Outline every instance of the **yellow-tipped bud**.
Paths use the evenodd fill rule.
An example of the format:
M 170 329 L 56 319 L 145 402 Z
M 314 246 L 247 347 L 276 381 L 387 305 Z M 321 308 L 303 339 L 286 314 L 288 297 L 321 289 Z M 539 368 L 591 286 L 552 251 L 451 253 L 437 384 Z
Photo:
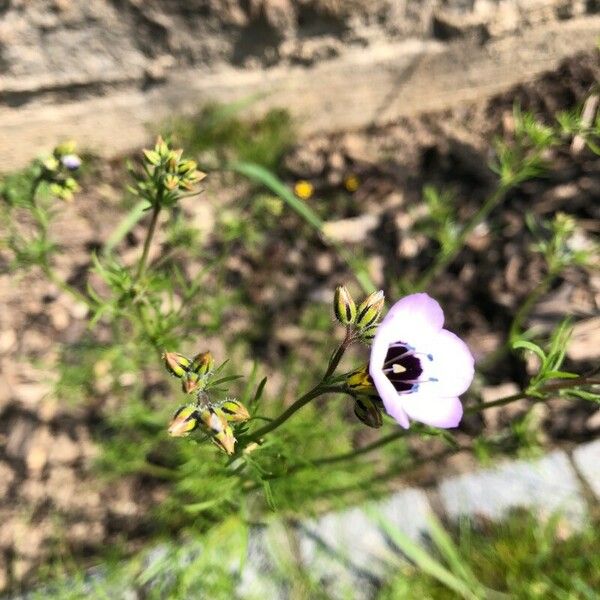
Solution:
M 164 183 L 165 187 L 169 190 L 173 190 L 177 188 L 178 187 L 180 182 L 180 178 L 177 176 L 171 174 L 167 174 L 164 180 Z
M 338 286 L 335 291 L 334 296 L 334 312 L 337 319 L 341 324 L 346 325 L 354 324 L 357 314 L 357 309 L 354 300 L 345 286 Z
M 187 357 L 175 352 L 164 352 L 162 356 L 165 366 L 168 372 L 175 377 L 182 378 L 186 373 L 191 363 L 191 362 Z
M 368 371 L 368 366 L 365 366 L 350 373 L 346 379 L 346 386 L 351 393 L 356 394 L 375 396 L 379 396 Z
M 154 166 L 158 166 L 161 160 L 160 154 L 154 150 L 144 149 L 143 152 L 145 159 L 147 163 Z
M 213 435 L 213 442 L 223 450 L 229 455 L 233 454 L 235 448 L 236 439 L 231 428 L 228 424 L 223 431 Z
M 227 421 L 223 413 L 219 409 L 207 408 L 200 413 L 200 419 L 205 428 L 213 434 L 223 432 L 227 426 Z
M 203 378 L 196 373 L 192 371 L 187 371 L 182 378 L 182 389 L 184 393 L 190 394 L 194 392 L 201 391 L 205 386 L 205 382 Z
M 364 342 L 365 344 L 370 345 L 376 333 L 378 328 L 377 324 L 369 326 L 365 329 L 361 330 L 360 335 L 360 340 Z
M 243 422 L 250 419 L 250 415 L 246 407 L 239 401 L 232 399 L 227 399 L 220 406 L 220 408 L 228 422 Z
M 203 376 L 209 373 L 213 369 L 214 365 L 214 359 L 212 355 L 209 351 L 198 353 L 192 360 L 189 369 L 200 376 Z
M 197 166 L 196 161 L 189 159 L 184 161 L 183 161 L 177 165 L 177 172 L 181 175 L 187 175 L 195 171 Z
M 380 290 L 371 294 L 359 305 L 356 320 L 355 322 L 358 329 L 365 329 L 373 325 L 380 317 L 385 301 L 384 292 Z
M 369 398 L 365 396 L 356 397 L 354 408 L 354 413 L 359 420 L 368 426 L 374 428 L 380 428 L 383 423 L 382 414 L 380 408 Z
M 169 425 L 168 432 L 171 437 L 187 437 L 192 431 L 198 427 L 199 423 L 197 410 L 195 405 L 190 404 L 182 407 L 177 410 Z

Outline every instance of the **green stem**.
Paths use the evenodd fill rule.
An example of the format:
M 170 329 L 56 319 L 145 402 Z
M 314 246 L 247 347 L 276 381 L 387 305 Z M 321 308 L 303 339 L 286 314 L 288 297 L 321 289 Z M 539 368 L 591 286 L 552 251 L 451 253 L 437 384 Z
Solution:
M 291 405 L 278 417 L 260 429 L 254 432 L 248 439 L 249 442 L 258 440 L 268 433 L 276 429 L 291 417 L 295 413 L 312 400 L 326 393 L 338 392 L 343 393 L 344 389 L 338 386 L 325 386 L 320 383 L 297 400 Z
M 398 429 L 392 433 L 379 439 L 379 440 L 350 452 L 340 454 L 317 460 L 312 463 L 313 466 L 327 465 L 352 459 L 358 456 L 369 453 L 390 443 L 398 439 L 414 433 L 403 429 Z
M 135 277 L 135 281 L 139 281 L 143 275 L 145 270 L 151 244 L 152 240 L 154 236 L 161 208 L 161 204 L 157 201 L 153 207 L 152 216 L 144 244 L 142 255 L 139 262 L 136 276 Z
M 32 184 L 30 190 L 30 200 L 32 207 L 37 208 L 37 202 L 36 197 L 39 186 L 43 179 L 40 174 L 33 179 Z
M 249 437 L 249 441 L 255 441 L 270 432 L 276 429 L 291 417 L 296 412 L 312 400 L 326 393 L 334 392 L 345 393 L 345 388 L 333 385 L 327 385 L 328 380 L 335 371 L 345 352 L 348 347 L 353 341 L 352 331 L 350 327 L 347 327 L 344 339 L 333 354 L 329 362 L 327 369 L 320 382 L 312 389 L 297 400 L 290 406 L 278 417 L 260 429 L 255 432 Z
M 415 285 L 415 289 L 420 290 L 426 289 L 435 277 L 441 273 L 455 258 L 463 246 L 465 241 L 469 235 L 490 213 L 502 200 L 505 196 L 509 186 L 505 184 L 500 183 L 498 188 L 491 194 L 480 208 L 471 218 L 463 228 L 452 251 L 444 254 L 439 254 L 433 265 L 429 268 Z
M 353 341 L 353 339 L 351 327 L 348 326 L 346 329 L 345 337 L 340 345 L 332 355 L 326 371 L 321 381 L 324 382 L 328 380 L 333 374 L 337 368 L 345 352 L 348 347 Z
M 520 399 L 528 399 L 536 401 L 543 401 L 544 399 L 525 390 L 503 398 L 494 401 L 483 403 L 468 407 L 464 410 L 465 414 L 472 414 L 487 409 L 506 405 Z M 600 379 L 586 376 L 582 376 L 575 379 L 570 379 L 544 385 L 538 392 L 543 394 L 566 389 L 578 387 L 584 385 L 600 385 Z

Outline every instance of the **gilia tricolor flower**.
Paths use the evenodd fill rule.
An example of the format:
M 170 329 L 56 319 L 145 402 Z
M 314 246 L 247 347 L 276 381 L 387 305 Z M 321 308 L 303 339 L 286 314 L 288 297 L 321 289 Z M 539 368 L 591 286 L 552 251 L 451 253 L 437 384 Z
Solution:
M 472 382 L 474 371 L 474 360 L 466 344 L 454 334 L 443 328 L 444 315 L 439 303 L 423 292 L 407 296 L 394 304 L 378 327 L 372 346 L 369 367 L 369 373 L 387 412 L 404 428 L 408 428 L 410 418 L 432 426 L 444 428 L 456 427 L 462 418 L 463 408 L 458 396 L 466 391 Z

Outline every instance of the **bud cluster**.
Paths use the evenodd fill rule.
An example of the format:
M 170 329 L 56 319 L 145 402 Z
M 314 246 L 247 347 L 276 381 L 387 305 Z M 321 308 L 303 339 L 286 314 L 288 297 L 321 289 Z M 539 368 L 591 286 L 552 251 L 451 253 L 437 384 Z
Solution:
M 159 136 L 153 149 L 144 149 L 143 165 L 145 176 L 137 177 L 137 185 L 132 191 L 154 203 L 159 202 L 161 206 L 169 207 L 175 204 L 180 197 L 182 192 L 193 192 L 196 185 L 205 178 L 206 174 L 198 170 L 196 161 L 182 157 L 183 149 L 174 149 Z
M 357 306 L 348 289 L 344 286 L 338 286 L 335 291 L 334 296 L 334 313 L 338 321 L 343 325 L 347 327 L 351 327 L 355 330 L 357 338 L 366 343 L 370 343 L 374 336 L 377 329 L 377 324 L 384 306 L 385 299 L 383 291 L 374 292 L 369 295 Z
M 79 191 L 79 186 L 72 174 L 78 170 L 82 162 L 79 156 L 75 152 L 76 146 L 74 141 L 68 141 L 57 146 L 53 151 L 52 155 L 41 161 L 41 168 L 40 179 L 48 183 L 52 194 L 62 200 L 67 201 L 72 201 L 75 192 Z
M 196 393 L 195 401 L 179 408 L 175 413 L 168 428 L 168 433 L 174 437 L 185 437 L 195 430 L 199 428 L 212 438 L 213 442 L 228 454 L 233 454 L 236 441 L 231 424 L 245 422 L 251 417 L 247 409 L 241 402 L 234 399 L 227 398 L 221 401 L 213 402 L 205 391 L 214 372 L 214 359 L 209 351 L 199 353 L 191 359 L 181 354 L 174 352 L 164 352 L 163 361 L 168 372 L 181 380 L 183 392 L 187 394 Z

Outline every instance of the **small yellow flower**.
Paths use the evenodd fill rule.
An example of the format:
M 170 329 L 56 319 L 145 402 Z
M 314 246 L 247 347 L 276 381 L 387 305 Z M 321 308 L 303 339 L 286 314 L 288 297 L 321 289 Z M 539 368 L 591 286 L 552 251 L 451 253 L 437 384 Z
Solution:
M 294 189 L 295 193 L 299 198 L 303 200 L 307 200 L 313 196 L 314 190 L 314 186 L 309 182 L 305 180 L 300 180 L 295 184 Z
M 351 192 L 355 192 L 360 186 L 360 180 L 356 175 L 352 174 L 348 176 L 344 181 L 344 185 L 347 191 Z

